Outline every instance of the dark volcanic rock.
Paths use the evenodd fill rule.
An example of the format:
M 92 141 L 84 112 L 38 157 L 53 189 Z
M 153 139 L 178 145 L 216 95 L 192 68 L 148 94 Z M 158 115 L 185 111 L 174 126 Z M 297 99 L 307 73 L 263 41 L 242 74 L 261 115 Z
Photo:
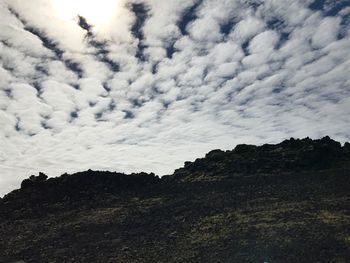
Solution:
M 223 175 L 230 177 L 237 175 L 244 176 L 252 174 L 284 172 L 309 171 L 315 171 L 335 167 L 337 163 L 349 158 L 349 153 L 346 143 L 343 148 L 340 143 L 333 140 L 328 137 L 325 137 L 319 140 L 313 140 L 306 138 L 301 140 L 292 138 L 279 144 L 273 145 L 266 144 L 259 147 L 252 145 L 237 145 L 234 150 L 224 152 L 220 150 L 215 150 L 208 153 L 204 158 L 195 160 L 193 163 L 187 161 L 184 168 L 176 170 L 174 175 L 182 180 L 198 180 L 198 174 L 203 172 L 207 176 L 211 175 L 216 176 L 219 171 L 221 179 Z
M 213 150 L 204 157 L 193 162 L 186 162 L 183 168 L 176 170 L 174 174 L 160 178 L 152 174 L 143 173 L 127 175 L 119 173 L 89 171 L 48 179 L 46 175 L 41 173 L 23 181 L 21 189 L 13 191 L 0 200 L 0 262 L 8 263 L 15 262 L 166 262 L 338 262 L 348 262 L 350 255 L 350 146 L 347 142 L 344 146 L 326 137 L 320 140 L 302 139 L 291 139 L 275 145 L 239 145 L 232 151 Z

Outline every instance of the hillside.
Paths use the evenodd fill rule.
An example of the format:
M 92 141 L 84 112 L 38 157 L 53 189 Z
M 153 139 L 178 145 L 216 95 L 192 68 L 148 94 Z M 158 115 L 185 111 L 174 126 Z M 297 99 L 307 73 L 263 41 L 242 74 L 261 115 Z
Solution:
M 0 200 L 0 263 L 23 262 L 27 263 L 50 262 L 99 262 L 103 263 L 114 262 L 187 262 L 270 262 L 350 262 L 350 143 L 341 144 L 327 137 L 320 140 L 302 139 L 290 139 L 275 145 L 239 145 L 232 151 L 213 150 L 204 157 L 193 162 L 186 162 L 183 168 L 177 169 L 174 174 L 161 177 L 144 173 L 130 175 L 100 171 L 89 171 L 47 179 L 46 175 L 41 173 L 23 181 L 20 189 L 13 191 Z

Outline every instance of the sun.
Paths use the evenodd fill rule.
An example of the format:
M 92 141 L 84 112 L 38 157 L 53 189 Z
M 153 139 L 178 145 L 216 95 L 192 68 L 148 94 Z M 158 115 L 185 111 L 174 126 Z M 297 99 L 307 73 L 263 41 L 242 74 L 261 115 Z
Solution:
M 75 19 L 78 15 L 82 16 L 87 19 L 88 22 L 96 27 L 101 27 L 110 21 L 115 13 L 118 5 L 118 0 L 52 0 L 54 8 L 60 18 L 64 20 L 70 20 Z

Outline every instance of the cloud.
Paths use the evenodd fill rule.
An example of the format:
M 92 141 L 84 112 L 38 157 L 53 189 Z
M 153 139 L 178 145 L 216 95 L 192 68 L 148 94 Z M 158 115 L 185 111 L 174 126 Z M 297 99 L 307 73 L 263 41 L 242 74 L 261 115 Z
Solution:
M 350 94 L 348 74 L 350 65 L 350 6 L 347 1 L 254 1 L 180 0 L 173 2 L 149 0 L 119 1 L 114 17 L 101 28 L 79 14 L 73 20 L 61 20 L 50 1 L 38 0 L 29 1 L 1 0 L 0 5 L 0 127 L 0 193 L 3 194 L 19 185 L 20 181 L 31 173 L 42 171 L 52 176 L 91 168 L 129 172 L 152 171 L 161 175 L 170 173 L 184 162 L 202 156 L 213 148 L 231 149 L 238 143 L 273 143 L 289 137 L 318 137 L 329 135 L 343 142 L 349 139 Z
M 326 18 L 324 19 L 316 30 L 315 34 L 312 37 L 312 42 L 313 46 L 317 48 L 321 48 L 326 46 L 336 40 L 338 32 L 339 32 L 341 20 L 339 16 L 338 18 Z

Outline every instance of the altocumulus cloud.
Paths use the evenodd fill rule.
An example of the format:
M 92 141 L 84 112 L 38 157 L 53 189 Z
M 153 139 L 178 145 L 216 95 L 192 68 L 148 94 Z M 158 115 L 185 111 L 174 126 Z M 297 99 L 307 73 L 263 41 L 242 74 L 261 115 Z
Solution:
M 178 0 L 174 1 L 138 0 L 120 0 L 114 16 L 104 27 L 98 29 L 83 16 L 72 20 L 61 20 L 56 14 L 51 2 L 46 0 L 0 0 L 0 195 L 18 186 L 20 181 L 31 173 L 42 171 L 52 176 L 89 168 L 130 172 L 153 171 L 161 175 L 171 172 L 185 161 L 197 157 L 214 148 L 231 149 L 238 143 L 272 143 L 290 137 L 318 137 L 329 135 L 343 142 L 350 139 L 350 2 L 346 0 L 333 1 L 251 0 Z

